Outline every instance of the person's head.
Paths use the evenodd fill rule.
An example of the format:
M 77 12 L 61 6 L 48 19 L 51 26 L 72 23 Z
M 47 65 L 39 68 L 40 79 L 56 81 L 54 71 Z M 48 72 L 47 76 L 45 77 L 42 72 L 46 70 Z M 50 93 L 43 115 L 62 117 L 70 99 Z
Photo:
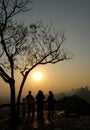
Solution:
M 31 95 L 31 91 L 27 92 L 30 94 L 28 95 Z
M 40 90 L 39 89 L 38 94 L 42 95 L 44 93 L 42 92 L 44 91 Z
M 49 91 L 49 95 L 53 95 L 53 92 L 51 91 Z

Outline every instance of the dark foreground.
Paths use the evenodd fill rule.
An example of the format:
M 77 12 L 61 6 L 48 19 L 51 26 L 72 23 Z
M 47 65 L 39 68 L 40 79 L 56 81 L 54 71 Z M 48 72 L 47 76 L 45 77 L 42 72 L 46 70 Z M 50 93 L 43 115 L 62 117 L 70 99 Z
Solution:
M 19 123 L 18 127 L 13 126 L 12 128 L 11 126 L 8 118 L 6 119 L 0 120 L 0 130 L 14 130 L 12 129 L 17 130 L 90 130 L 90 116 L 78 116 L 74 115 L 70 116 L 65 116 L 63 115 L 59 112 L 55 112 L 55 114 L 54 119 L 53 119 L 49 121 L 47 118 L 47 113 L 45 110 L 44 115 L 44 120 L 42 122 L 38 122 L 37 119 L 36 114 L 33 120 L 32 119 L 28 119 L 27 121 L 27 115 L 25 118 L 21 119 L 20 124 Z

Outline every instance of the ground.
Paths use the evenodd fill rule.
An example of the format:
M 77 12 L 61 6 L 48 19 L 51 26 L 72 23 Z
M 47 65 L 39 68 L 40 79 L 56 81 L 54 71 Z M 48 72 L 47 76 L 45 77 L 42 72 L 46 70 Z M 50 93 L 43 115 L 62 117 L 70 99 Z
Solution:
M 44 121 L 40 122 L 37 121 L 37 117 L 35 113 L 35 116 L 33 120 L 29 119 L 27 121 L 27 116 L 21 120 L 21 122 L 17 128 L 14 127 L 12 129 L 9 124 L 9 120 L 7 119 L 8 120 L 4 120 L 0 121 L 0 130 L 13 130 L 15 128 L 15 130 L 90 130 L 90 116 L 74 116 L 76 115 L 69 116 L 65 116 L 63 115 L 59 112 L 55 112 L 54 120 L 53 118 L 50 122 L 47 117 L 47 113 L 45 110 L 44 115 Z

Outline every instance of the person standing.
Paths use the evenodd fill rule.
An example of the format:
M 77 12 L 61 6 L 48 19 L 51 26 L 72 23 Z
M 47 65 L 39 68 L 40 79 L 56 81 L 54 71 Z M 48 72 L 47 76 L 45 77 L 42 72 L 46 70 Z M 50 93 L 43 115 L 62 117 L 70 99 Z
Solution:
M 31 95 L 31 91 L 29 91 L 27 96 L 26 97 L 27 106 L 28 112 L 28 118 L 29 118 L 32 111 L 32 106 L 34 99 L 35 98 Z
M 43 121 L 43 111 L 44 101 L 45 97 L 42 91 L 40 90 L 39 90 L 37 95 L 36 96 L 37 110 L 37 117 L 38 121 Z
M 49 119 L 53 118 L 54 114 L 54 107 L 55 99 L 54 95 L 52 91 L 49 91 L 49 95 L 47 99 L 48 105 L 48 119 L 51 120 Z

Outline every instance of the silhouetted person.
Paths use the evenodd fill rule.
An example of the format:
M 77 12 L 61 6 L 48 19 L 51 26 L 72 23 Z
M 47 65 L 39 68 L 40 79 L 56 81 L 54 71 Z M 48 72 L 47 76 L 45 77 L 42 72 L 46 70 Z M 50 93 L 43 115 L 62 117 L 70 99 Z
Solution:
M 40 90 L 39 90 L 37 95 L 36 96 L 37 110 L 37 115 L 38 121 L 43 121 L 43 111 L 44 101 L 45 97 L 42 91 Z
M 48 119 L 51 120 L 49 119 L 53 118 L 54 114 L 54 106 L 55 100 L 54 95 L 52 91 L 49 91 L 49 95 L 47 99 L 48 103 Z
M 31 91 L 29 91 L 27 96 L 26 97 L 27 104 L 28 114 L 28 118 L 29 118 L 32 111 L 32 109 L 34 98 L 31 94 Z

